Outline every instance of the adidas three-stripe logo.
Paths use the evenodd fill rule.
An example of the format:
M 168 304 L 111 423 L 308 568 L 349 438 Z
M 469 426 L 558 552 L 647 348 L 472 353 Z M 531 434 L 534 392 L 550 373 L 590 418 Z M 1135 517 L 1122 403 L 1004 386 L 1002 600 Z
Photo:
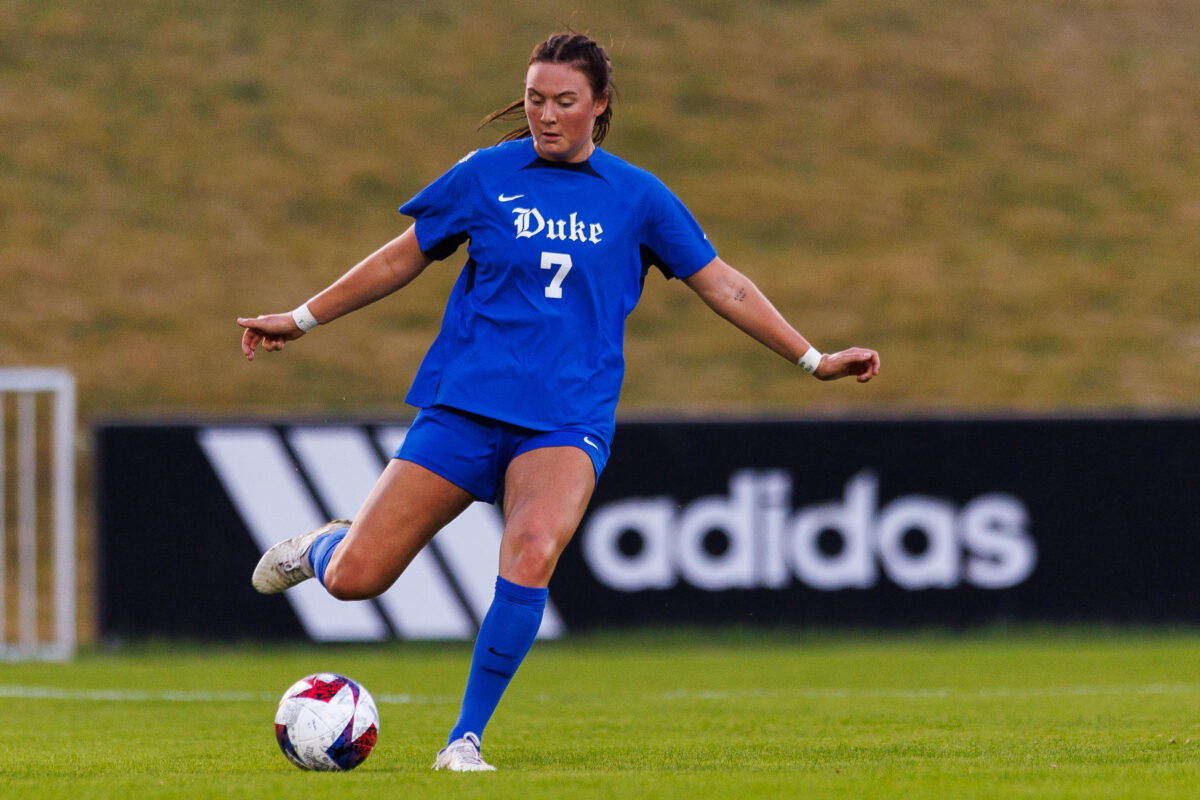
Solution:
M 198 442 L 261 553 L 280 540 L 317 527 L 333 517 L 353 518 L 389 458 L 403 440 L 407 427 L 341 426 L 257 426 L 209 427 L 198 430 Z M 494 506 L 475 502 L 420 552 L 396 583 L 376 600 L 345 602 L 334 599 L 315 581 L 308 581 L 284 592 L 308 635 L 316 641 L 379 641 L 395 636 L 407 639 L 473 639 L 492 599 L 499 542 L 504 526 Z M 562 620 L 549 600 L 538 638 L 558 638 L 563 632 Z

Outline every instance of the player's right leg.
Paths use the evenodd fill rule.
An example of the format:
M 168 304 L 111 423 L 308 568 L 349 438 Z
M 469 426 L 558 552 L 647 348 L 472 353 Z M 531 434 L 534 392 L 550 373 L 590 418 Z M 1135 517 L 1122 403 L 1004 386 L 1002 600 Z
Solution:
M 273 594 L 281 592 L 314 576 L 315 572 L 312 549 L 315 542 L 320 539 L 324 542 L 332 538 L 340 540 L 352 524 L 350 520 L 336 519 L 304 534 L 276 543 L 263 554 L 253 572 L 251 582 L 255 589 L 262 594 Z
M 343 600 L 373 598 L 391 586 L 417 554 L 439 530 L 455 518 L 475 499 L 471 494 L 422 466 L 405 460 L 392 458 L 348 530 L 337 522 L 278 544 L 267 551 L 256 568 L 252 581 L 258 590 L 265 593 L 277 592 L 316 575 L 333 596 Z
M 467 508 L 476 498 L 470 493 L 425 467 L 407 460 L 392 459 L 365 502 L 345 538 L 332 554 L 324 576 L 324 586 L 335 597 L 345 600 L 375 597 L 387 590 L 438 532 Z

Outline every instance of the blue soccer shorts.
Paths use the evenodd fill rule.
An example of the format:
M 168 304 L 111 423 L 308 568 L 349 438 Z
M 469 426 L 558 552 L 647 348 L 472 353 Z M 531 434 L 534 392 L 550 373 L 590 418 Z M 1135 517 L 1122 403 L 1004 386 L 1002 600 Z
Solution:
M 590 456 L 598 480 L 610 454 L 610 443 L 593 431 L 583 428 L 567 428 L 551 431 L 533 430 L 442 406 L 420 409 L 394 457 L 410 461 L 426 468 L 469 492 L 480 500 L 491 503 L 496 500 L 509 464 L 519 455 L 540 448 L 563 446 L 574 446 Z

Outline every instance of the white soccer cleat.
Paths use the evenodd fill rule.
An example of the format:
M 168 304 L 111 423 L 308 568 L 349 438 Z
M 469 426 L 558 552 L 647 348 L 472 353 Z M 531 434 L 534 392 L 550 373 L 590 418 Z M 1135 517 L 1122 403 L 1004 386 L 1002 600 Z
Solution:
M 308 560 L 308 554 L 313 542 L 319 535 L 350 526 L 351 520 L 337 519 L 306 533 L 280 542 L 268 549 L 261 558 L 252 574 L 252 584 L 257 591 L 264 594 L 273 594 L 281 592 L 314 576 L 314 571 Z
M 480 740 L 476 734 L 469 732 L 462 737 L 453 741 L 439 751 L 433 766 L 433 770 L 443 770 L 461 772 L 495 771 L 495 767 L 485 762 L 481 757 Z

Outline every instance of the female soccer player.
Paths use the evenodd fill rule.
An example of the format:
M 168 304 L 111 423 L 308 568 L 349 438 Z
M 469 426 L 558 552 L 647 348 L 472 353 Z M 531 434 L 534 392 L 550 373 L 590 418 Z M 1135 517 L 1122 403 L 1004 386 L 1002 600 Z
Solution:
M 604 50 L 590 38 L 574 33 L 554 35 L 533 49 L 522 99 L 491 115 L 487 121 L 523 113 L 526 124 L 493 147 L 471 153 L 399 209 L 416 223 L 292 312 L 240 319 L 244 357 L 253 362 L 256 350 L 277 351 L 306 332 L 395 292 L 467 242 L 467 261 L 449 298 L 442 325 L 405 398 L 421 411 L 353 522 L 339 521 L 275 545 L 263 556 L 251 580 L 259 591 L 273 594 L 314 576 L 335 598 L 364 600 L 384 592 L 437 532 L 474 501 L 501 502 L 505 522 L 494 599 L 478 633 L 460 715 L 433 767 L 455 771 L 491 770 L 479 750 L 484 728 L 539 629 L 555 564 L 579 524 L 609 453 L 623 368 L 623 328 L 651 266 L 682 280 L 715 311 L 754 338 L 823 381 L 852 376 L 865 383 L 879 372 L 879 354 L 861 347 L 823 355 L 787 322 L 750 280 L 723 261 L 682 203 L 657 178 L 600 149 L 612 117 L 611 65 Z

